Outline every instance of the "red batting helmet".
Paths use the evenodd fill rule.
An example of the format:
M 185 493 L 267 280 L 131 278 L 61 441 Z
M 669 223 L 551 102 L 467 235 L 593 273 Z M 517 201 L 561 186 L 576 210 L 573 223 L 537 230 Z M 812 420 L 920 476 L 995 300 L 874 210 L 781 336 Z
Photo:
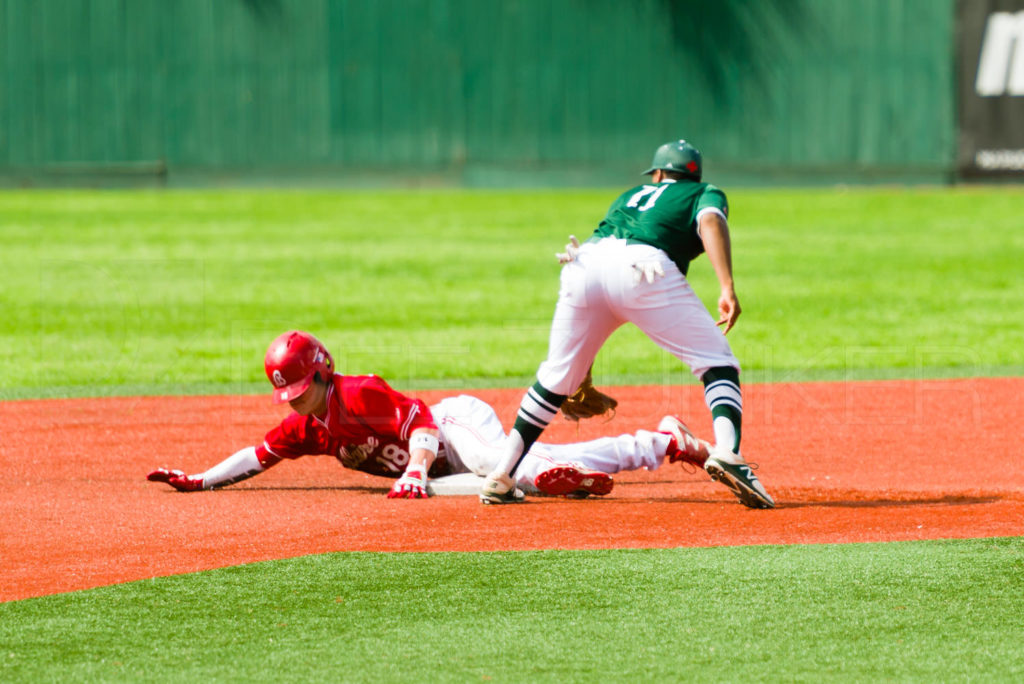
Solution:
M 289 331 L 276 338 L 268 348 L 265 358 L 265 372 L 274 386 L 273 399 L 276 403 L 283 403 L 297 398 L 309 388 L 315 374 L 319 373 L 322 380 L 326 381 L 334 374 L 334 362 L 326 347 L 313 335 L 300 331 Z

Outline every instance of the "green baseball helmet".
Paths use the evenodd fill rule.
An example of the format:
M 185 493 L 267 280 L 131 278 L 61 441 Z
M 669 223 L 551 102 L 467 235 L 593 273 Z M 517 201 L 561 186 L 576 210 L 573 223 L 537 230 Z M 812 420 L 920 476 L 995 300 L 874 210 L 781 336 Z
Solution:
M 684 139 L 663 144 L 655 151 L 651 167 L 645 171 L 644 175 L 652 174 L 656 170 L 672 171 L 688 175 L 696 180 L 700 180 L 702 175 L 702 156 L 699 150 Z

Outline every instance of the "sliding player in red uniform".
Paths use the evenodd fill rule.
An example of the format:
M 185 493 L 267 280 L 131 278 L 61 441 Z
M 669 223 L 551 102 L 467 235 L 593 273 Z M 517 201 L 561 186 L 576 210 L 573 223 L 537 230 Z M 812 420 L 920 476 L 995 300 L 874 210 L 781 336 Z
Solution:
M 262 445 L 245 447 L 204 472 L 190 475 L 178 470 L 160 468 L 147 475 L 150 481 L 164 482 L 183 492 L 225 487 L 251 477 L 287 459 L 324 454 L 335 456 L 346 467 L 397 480 L 387 495 L 391 498 L 427 498 L 427 479 L 468 472 L 484 477 L 497 466 L 506 434 L 494 410 L 480 399 L 464 395 L 447 398 L 432 407 L 393 390 L 384 380 L 374 375 L 350 376 L 336 373 L 330 352 L 312 334 L 292 330 L 275 339 L 265 356 L 265 370 L 274 387 L 273 400 L 289 403 L 294 411 L 267 433 Z M 614 485 L 610 474 L 621 470 L 658 468 L 665 458 L 701 466 L 707 456 L 708 443 L 696 439 L 676 417 L 666 416 L 656 430 L 568 445 L 535 444 L 517 471 L 517 489 L 521 498 L 523 489 L 547 494 L 579 497 L 608 494 Z

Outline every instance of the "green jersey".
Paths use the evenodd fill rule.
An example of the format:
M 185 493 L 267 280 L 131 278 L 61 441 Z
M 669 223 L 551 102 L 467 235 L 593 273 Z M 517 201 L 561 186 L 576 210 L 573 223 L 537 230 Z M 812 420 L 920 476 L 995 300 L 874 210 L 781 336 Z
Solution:
M 593 238 L 616 237 L 635 243 L 649 244 L 664 251 L 685 275 L 690 262 L 705 250 L 697 231 L 697 217 L 704 209 L 718 209 L 727 219 L 728 207 L 725 193 L 711 184 L 688 181 L 665 181 L 658 184 L 644 184 L 626 191 L 613 202 L 605 218 L 596 229 Z

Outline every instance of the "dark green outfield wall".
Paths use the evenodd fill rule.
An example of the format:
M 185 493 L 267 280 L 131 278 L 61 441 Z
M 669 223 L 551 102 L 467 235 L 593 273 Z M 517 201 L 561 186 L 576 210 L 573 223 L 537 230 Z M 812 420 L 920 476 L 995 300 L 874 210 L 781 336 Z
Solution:
M 392 171 L 437 182 L 471 184 L 617 183 L 643 168 L 656 144 L 683 135 L 703 147 L 710 171 L 734 181 L 844 179 L 948 178 L 955 156 L 952 0 L 167 0 L 0 0 L 0 173 L 9 182 L 151 178 L 168 183 L 248 178 L 352 181 L 368 172 L 372 180 Z

